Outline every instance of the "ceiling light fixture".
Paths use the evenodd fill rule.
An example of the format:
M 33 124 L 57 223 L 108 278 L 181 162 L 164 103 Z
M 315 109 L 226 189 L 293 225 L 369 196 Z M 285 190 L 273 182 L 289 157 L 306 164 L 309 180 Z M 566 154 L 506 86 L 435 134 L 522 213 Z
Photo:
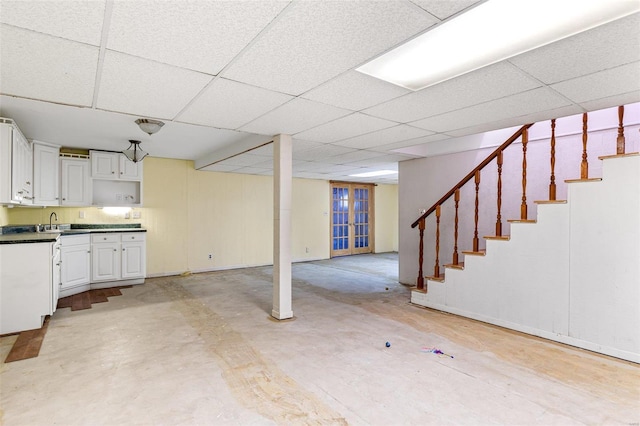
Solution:
M 138 146 L 142 141 L 134 140 L 129 140 L 130 144 L 129 148 L 121 152 L 130 160 L 130 161 L 136 163 L 141 161 L 149 154 L 143 150 Z
M 361 66 L 356 70 L 382 80 L 413 90 L 419 90 L 576 34 L 640 11 L 640 2 L 625 0 L 530 0 L 524 1 L 502 0 L 489 0 Z
M 163 127 L 165 123 L 161 121 L 157 120 L 147 119 L 138 119 L 134 122 L 140 127 L 141 130 L 150 135 L 151 135 L 159 131 Z
M 381 170 L 377 171 L 367 172 L 357 174 L 349 175 L 351 177 L 375 177 L 389 175 L 398 173 L 397 171 L 389 170 Z

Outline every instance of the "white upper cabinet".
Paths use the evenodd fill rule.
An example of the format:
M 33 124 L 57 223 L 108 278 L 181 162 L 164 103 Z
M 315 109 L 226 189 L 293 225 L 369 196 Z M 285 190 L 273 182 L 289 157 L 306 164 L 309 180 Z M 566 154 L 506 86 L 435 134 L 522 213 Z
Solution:
M 115 152 L 90 151 L 91 163 L 91 177 L 94 179 L 117 180 L 139 181 L 142 177 L 142 163 L 134 163 L 127 159 L 123 154 Z
M 14 122 L 9 119 L 0 118 L 0 203 L 13 204 L 33 204 L 33 159 L 32 144 L 28 142 Z
M 40 206 L 57 206 L 60 202 L 59 198 L 60 186 L 60 172 L 59 147 L 34 141 L 33 146 L 33 175 L 34 197 L 33 204 Z
M 70 158 L 62 158 L 60 162 L 61 168 L 61 200 L 60 205 L 69 206 L 87 206 L 91 205 L 91 180 L 89 176 L 89 168 L 90 164 L 88 159 Z

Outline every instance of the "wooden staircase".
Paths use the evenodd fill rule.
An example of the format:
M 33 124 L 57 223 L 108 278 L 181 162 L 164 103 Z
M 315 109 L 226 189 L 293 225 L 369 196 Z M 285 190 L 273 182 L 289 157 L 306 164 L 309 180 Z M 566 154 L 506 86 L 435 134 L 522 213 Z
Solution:
M 569 187 L 567 200 L 556 200 L 555 163 L 555 119 L 551 122 L 549 199 L 534 202 L 537 206 L 537 219 L 529 218 L 527 195 L 527 148 L 529 125 L 524 126 L 490 155 L 411 225 L 419 229 L 420 236 L 418 277 L 411 298 L 412 303 L 464 316 L 640 363 L 640 283 L 640 154 L 625 152 L 624 107 L 619 107 L 616 154 L 599 157 L 603 162 L 603 177 L 588 177 L 588 114 L 583 114 L 582 154 L 580 164 L 580 178 L 564 180 Z M 519 219 L 507 220 L 511 230 L 510 235 L 503 234 L 501 217 L 503 152 L 518 138 L 522 141 L 522 190 Z M 484 236 L 485 248 L 481 248 L 478 228 L 479 216 L 479 189 L 482 169 L 495 159 L 497 175 L 495 235 Z M 472 180 L 475 197 L 473 217 L 474 227 L 471 250 L 465 250 L 458 254 L 459 208 L 462 187 Z M 443 204 L 453 196 L 453 215 L 451 219 L 454 236 L 452 262 L 440 266 L 440 245 Z M 425 229 L 435 227 L 434 255 L 435 263 L 432 275 L 423 276 Z M 595 252 L 608 261 L 603 264 L 589 252 Z M 584 271 L 590 271 L 597 279 L 586 276 Z M 617 252 L 617 258 L 611 257 L 609 252 Z M 435 212 L 433 219 L 426 221 Z

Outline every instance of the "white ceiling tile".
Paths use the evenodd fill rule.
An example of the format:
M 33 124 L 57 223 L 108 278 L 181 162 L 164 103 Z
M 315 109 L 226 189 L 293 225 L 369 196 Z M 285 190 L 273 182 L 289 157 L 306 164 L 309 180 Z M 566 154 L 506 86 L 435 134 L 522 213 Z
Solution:
M 112 51 L 107 51 L 105 56 L 97 103 L 97 107 L 102 109 L 165 119 L 171 119 L 211 80 L 211 76 Z
M 463 10 L 476 3 L 481 3 L 477 0 L 409 0 L 412 2 L 442 20 L 443 20 Z
M 592 101 L 584 102 L 580 104 L 585 110 L 590 111 L 607 108 L 614 106 L 625 105 L 637 102 L 640 102 L 640 90 L 631 92 L 619 95 L 609 96 L 608 97 Z
M 351 113 L 350 111 L 315 102 L 299 98 L 296 98 L 289 102 L 262 116 L 242 127 L 241 130 L 255 133 L 268 135 L 287 134 L 292 135 L 317 126 Z
M 178 117 L 179 121 L 230 129 L 236 129 L 292 99 L 291 96 L 220 78 L 209 85 L 197 99 Z
M 347 153 L 346 153 L 333 157 L 327 157 L 326 161 L 336 164 L 346 164 L 358 161 L 362 161 L 378 157 L 382 157 L 386 154 L 378 152 L 363 150 L 359 150 Z
M 284 1 L 126 1 L 118 0 L 114 2 L 107 48 L 156 61 L 211 74 L 217 74 L 267 25 L 274 19 L 289 2 Z
M 402 148 L 425 144 L 450 138 L 450 136 L 442 133 L 437 133 L 413 139 L 406 140 L 385 145 L 376 146 L 371 148 L 372 149 L 378 151 L 384 152 L 396 150 Z
M 640 12 L 627 17 L 537 49 L 512 58 L 509 61 L 536 78 L 547 84 L 551 84 L 640 60 Z
M 406 125 L 398 125 L 371 134 L 367 134 L 336 142 L 336 145 L 361 149 L 369 148 L 381 145 L 385 145 L 396 142 L 428 135 L 433 132 L 422 129 Z
M 580 103 L 603 98 L 613 95 L 622 94 L 634 91 L 640 90 L 640 62 L 635 62 L 614 68 L 562 82 L 552 85 L 551 88 L 562 94 L 576 103 Z
M 323 145 L 322 143 L 302 140 L 301 139 L 293 138 L 292 143 L 292 150 L 294 154 L 310 149 L 316 148 Z
M 128 139 L 140 139 L 145 150 L 155 157 L 183 159 L 195 159 L 213 150 L 242 141 L 251 135 L 234 131 L 217 129 L 172 122 L 167 122 L 160 132 L 151 136 L 141 131 L 135 123 L 136 116 L 122 114 L 88 108 L 82 108 L 5 96 L 0 98 L 0 113 L 4 116 L 14 118 L 27 138 L 69 147 L 92 149 L 121 150 L 129 146 Z
M 326 180 L 332 179 L 330 178 L 332 177 L 327 174 L 322 173 L 306 172 L 299 172 L 294 175 L 294 177 L 304 179 Z
M 350 71 L 341 75 L 302 95 L 302 97 L 308 99 L 356 111 L 373 106 L 400 96 L 409 93 L 409 90 L 389 83 L 356 71 Z
M 1 0 L 0 5 L 0 22 L 71 40 L 98 46 L 100 45 L 105 9 L 105 0 L 81 1 L 69 1 L 63 0 L 49 1 Z
M 560 108 L 571 103 L 548 88 L 544 87 L 507 97 L 436 116 L 414 122 L 410 125 L 431 130 L 436 132 L 449 133 L 454 130 L 512 117 L 519 117 L 544 110 Z
M 302 1 L 292 3 L 281 16 L 246 52 L 224 72 L 224 77 L 277 91 L 294 95 L 299 95 L 379 54 L 436 23 L 437 19 L 404 1 L 349 1 L 345 2 L 321 1 Z
M 98 62 L 99 48 L 6 25 L 0 24 L 0 93 L 59 103 L 83 106 L 91 106 Z
M 353 113 L 353 114 L 343 117 L 295 135 L 305 140 L 329 143 L 364 134 L 373 132 L 396 125 L 397 123 L 359 113 Z
M 507 62 L 498 63 L 404 96 L 365 110 L 367 114 L 405 123 L 459 109 L 491 100 L 497 99 L 541 86 L 540 83 L 527 76 L 515 67 Z
M 327 158 L 345 154 L 356 151 L 353 149 L 326 144 L 315 148 L 299 152 L 293 154 L 293 158 L 297 160 L 312 161 L 319 161 L 326 160 Z

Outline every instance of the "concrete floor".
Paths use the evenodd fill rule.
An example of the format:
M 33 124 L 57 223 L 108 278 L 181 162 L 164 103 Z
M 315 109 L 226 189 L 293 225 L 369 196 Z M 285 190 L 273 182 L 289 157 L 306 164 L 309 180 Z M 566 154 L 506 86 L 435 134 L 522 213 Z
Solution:
M 147 424 L 154 425 L 324 424 L 387 425 L 418 424 L 638 424 L 640 420 L 640 366 L 461 318 L 409 305 L 409 289 L 397 283 L 397 255 L 390 254 L 356 256 L 294 265 L 293 320 L 280 322 L 271 319 L 271 267 L 263 267 L 147 280 L 146 284 L 123 290 L 123 295 L 84 311 L 58 310 L 52 318 L 39 358 L 0 365 L 0 425 L 101 425 Z M 0 338 L 0 357 L 5 358 L 16 336 Z M 436 347 L 454 358 L 422 351 L 426 347 Z

